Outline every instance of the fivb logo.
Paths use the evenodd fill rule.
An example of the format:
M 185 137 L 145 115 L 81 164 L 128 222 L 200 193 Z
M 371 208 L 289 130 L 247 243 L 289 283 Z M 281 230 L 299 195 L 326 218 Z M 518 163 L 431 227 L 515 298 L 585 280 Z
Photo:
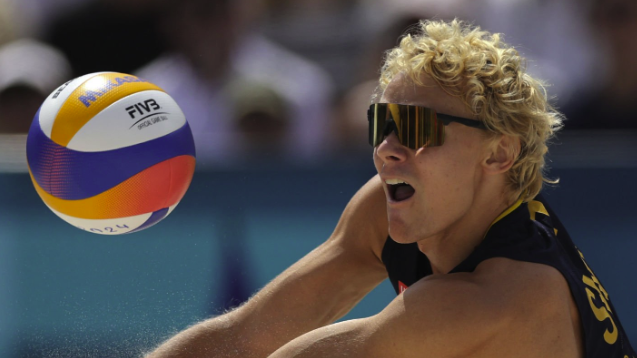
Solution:
M 168 112 L 158 112 L 161 107 L 156 100 L 151 98 L 141 102 L 137 103 L 125 108 L 131 119 L 136 120 L 130 127 L 130 129 L 136 126 L 140 130 L 169 119 Z M 136 118 L 141 115 L 141 118 Z
M 128 75 L 127 76 L 117 77 L 112 79 L 105 83 L 99 88 L 92 90 L 88 90 L 85 92 L 78 98 L 80 102 L 84 104 L 87 108 L 100 97 L 111 91 L 111 90 L 120 86 L 126 83 L 137 82 L 148 82 L 134 76 Z
M 161 108 L 159 104 L 153 99 L 149 99 L 142 102 L 133 105 L 126 108 L 125 109 L 131 118 L 131 119 L 135 119 L 136 114 L 142 115 L 146 113 L 150 113 L 153 111 L 159 110 Z

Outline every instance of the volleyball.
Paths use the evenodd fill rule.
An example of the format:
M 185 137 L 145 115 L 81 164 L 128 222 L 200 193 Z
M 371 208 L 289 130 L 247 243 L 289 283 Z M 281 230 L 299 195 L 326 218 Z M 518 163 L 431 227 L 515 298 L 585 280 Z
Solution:
M 113 72 L 100 72 L 81 76 L 61 85 L 46 98 L 33 119 L 27 138 L 27 159 L 30 176 L 37 192 L 45 204 L 59 217 L 82 230 L 100 234 L 114 235 L 140 231 L 158 223 L 174 210 L 188 189 L 195 169 L 195 149 L 192 133 L 183 112 L 173 98 L 156 85 L 132 75 Z

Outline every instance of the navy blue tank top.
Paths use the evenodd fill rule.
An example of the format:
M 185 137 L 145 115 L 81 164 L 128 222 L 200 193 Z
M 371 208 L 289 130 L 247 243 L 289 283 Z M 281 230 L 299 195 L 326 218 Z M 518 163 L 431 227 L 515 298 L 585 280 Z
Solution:
M 480 263 L 490 258 L 501 257 L 520 261 L 544 264 L 555 268 L 562 274 L 568 283 L 580 315 L 584 337 L 585 358 L 637 358 L 636 354 L 629 342 L 606 290 L 584 259 L 583 255 L 573 243 L 566 230 L 554 213 L 540 195 L 535 200 L 528 203 L 518 203 L 511 208 L 491 226 L 484 239 L 467 258 L 449 273 L 473 272 Z M 417 244 L 400 244 L 388 238 L 383 248 L 382 259 L 386 267 L 391 283 L 398 294 L 417 281 L 433 272 L 427 256 L 418 250 Z

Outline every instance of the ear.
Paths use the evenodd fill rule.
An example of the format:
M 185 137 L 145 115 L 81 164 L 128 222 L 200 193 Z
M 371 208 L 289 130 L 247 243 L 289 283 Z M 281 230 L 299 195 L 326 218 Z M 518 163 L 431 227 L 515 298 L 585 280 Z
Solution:
M 500 137 L 492 142 L 487 152 L 488 156 L 483 162 L 482 165 L 486 173 L 491 174 L 499 174 L 508 171 L 514 164 L 520 152 L 520 143 L 518 138 L 516 137 L 505 135 L 501 135 Z

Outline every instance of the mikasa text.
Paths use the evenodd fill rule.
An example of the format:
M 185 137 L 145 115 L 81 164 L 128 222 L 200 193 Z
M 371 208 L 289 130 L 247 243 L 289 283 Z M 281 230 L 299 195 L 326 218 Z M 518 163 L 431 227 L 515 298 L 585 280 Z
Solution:
M 117 77 L 103 84 L 100 88 L 91 90 L 87 90 L 83 95 L 79 96 L 79 101 L 83 103 L 86 108 L 90 107 L 93 102 L 97 101 L 97 97 L 98 98 L 104 95 L 114 89 L 126 83 L 137 82 L 148 82 L 133 76 L 128 75 L 121 77 Z

